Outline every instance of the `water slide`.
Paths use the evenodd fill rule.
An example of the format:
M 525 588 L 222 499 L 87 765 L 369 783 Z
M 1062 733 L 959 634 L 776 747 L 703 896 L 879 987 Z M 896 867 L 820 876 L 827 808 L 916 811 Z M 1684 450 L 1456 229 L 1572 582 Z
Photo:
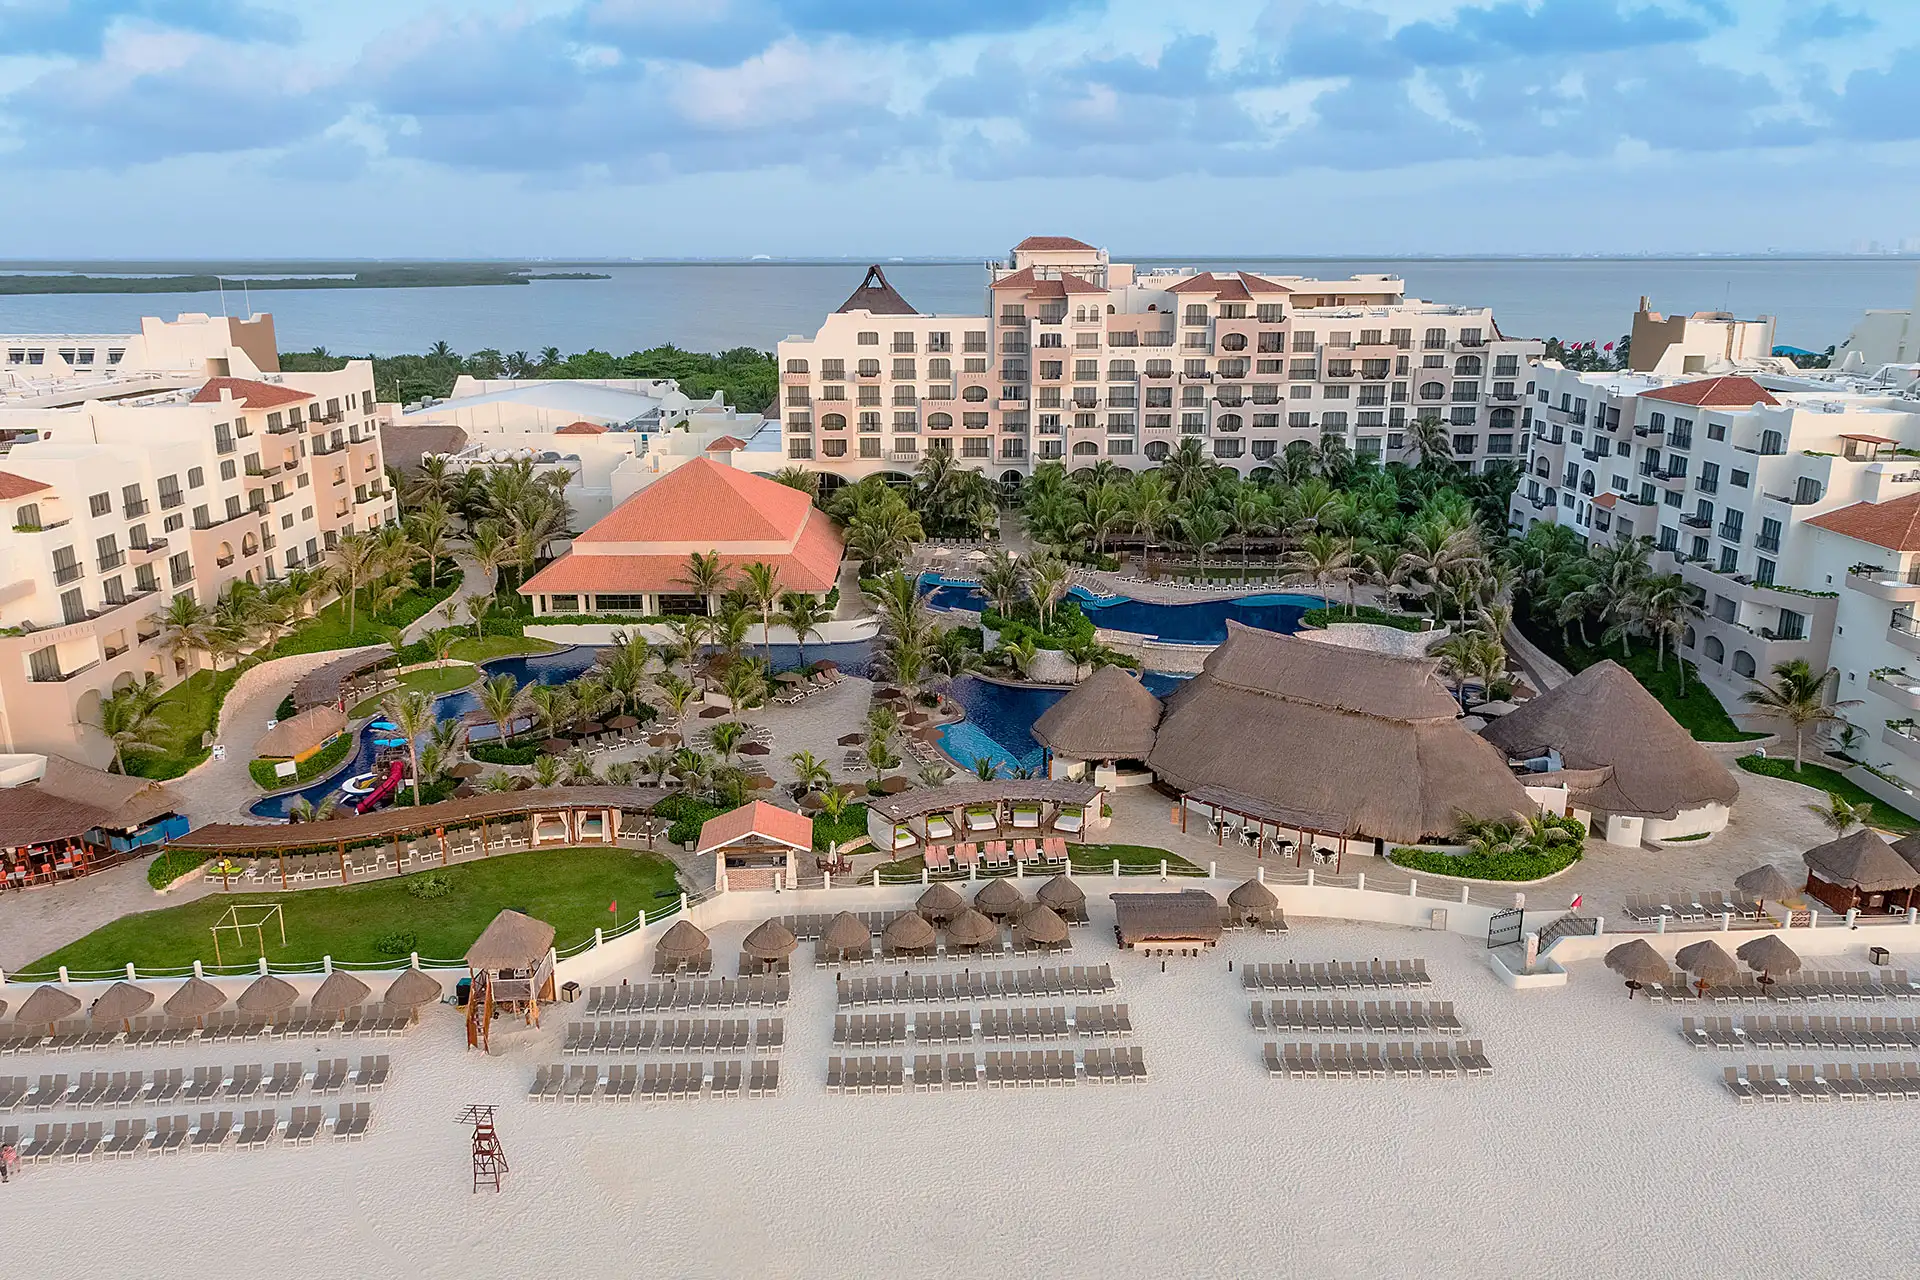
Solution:
M 404 761 L 393 761 L 387 776 L 379 785 L 356 805 L 356 814 L 366 814 L 398 790 L 405 771 Z

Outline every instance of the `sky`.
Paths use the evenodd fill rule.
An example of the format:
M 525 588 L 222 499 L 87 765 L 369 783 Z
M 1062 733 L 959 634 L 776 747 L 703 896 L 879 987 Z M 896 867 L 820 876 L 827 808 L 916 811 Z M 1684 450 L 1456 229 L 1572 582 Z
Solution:
M 1920 0 L 898 0 L 41 0 L 0 0 L 0 254 L 23 257 L 993 255 L 1026 234 L 1071 234 L 1132 256 L 1845 251 L 1867 242 L 1920 245 Z

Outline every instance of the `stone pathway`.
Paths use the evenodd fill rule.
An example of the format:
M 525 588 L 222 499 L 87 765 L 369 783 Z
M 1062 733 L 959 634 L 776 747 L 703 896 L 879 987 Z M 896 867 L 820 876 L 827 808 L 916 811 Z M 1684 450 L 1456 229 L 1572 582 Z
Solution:
M 449 626 L 467 626 L 465 615 L 459 608 L 462 601 L 475 596 L 493 594 L 498 575 L 483 575 L 480 566 L 461 552 L 455 551 L 454 556 L 455 562 L 462 571 L 462 581 L 453 594 L 404 629 L 404 638 L 409 642 L 420 640 L 432 631 Z
M 95 875 L 43 887 L 0 894 L 0 968 L 11 972 L 125 915 L 188 902 L 213 890 L 202 881 L 193 881 L 162 897 L 154 891 L 146 879 L 149 859 L 139 858 Z

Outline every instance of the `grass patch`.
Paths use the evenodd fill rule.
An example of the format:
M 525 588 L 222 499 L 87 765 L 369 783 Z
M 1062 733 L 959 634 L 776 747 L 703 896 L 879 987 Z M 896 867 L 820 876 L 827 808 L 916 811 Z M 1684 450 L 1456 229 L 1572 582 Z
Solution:
M 1528 638 L 1575 674 L 1602 659 L 1614 660 L 1634 675 L 1696 740 L 1706 742 L 1735 742 L 1767 737 L 1765 733 L 1750 733 L 1739 729 L 1717 697 L 1698 679 L 1694 664 L 1689 662 L 1684 696 L 1680 691 L 1680 659 L 1668 652 L 1664 670 L 1656 670 L 1656 654 L 1653 646 L 1635 641 L 1624 659 L 1616 646 L 1605 649 L 1577 644 L 1562 646 L 1558 630 L 1545 630 L 1529 625 L 1523 628 Z
M 1738 766 L 1751 773 L 1798 783 L 1824 793 L 1836 794 L 1851 804 L 1872 804 L 1871 826 L 1903 836 L 1920 831 L 1920 821 L 1869 793 L 1839 772 L 1819 764 L 1807 763 L 1800 772 L 1795 771 L 1791 758 L 1749 756 L 1737 759 Z M 1817 802 L 1815 797 L 1809 797 L 1809 803 Z
M 290 778 L 280 778 L 275 770 L 279 760 L 263 758 L 249 762 L 249 772 L 255 784 L 265 791 L 270 791 L 302 785 L 325 775 L 338 767 L 353 751 L 357 741 L 354 734 L 341 733 L 314 754 L 298 764 L 296 774 Z
M 466 751 L 476 762 L 505 766 L 530 766 L 541 752 L 537 742 L 519 746 L 492 741 L 483 741 L 467 745 Z
M 1429 618 L 1424 616 L 1393 613 L 1370 606 L 1360 606 L 1350 615 L 1344 606 L 1308 610 L 1301 617 L 1302 624 L 1311 627 L 1324 628 L 1334 623 L 1363 623 L 1386 626 L 1409 632 L 1420 632 L 1428 629 Z
M 834 822 L 823 813 L 815 815 L 813 819 L 813 845 L 816 850 L 827 851 L 835 842 L 841 845 L 868 835 L 866 804 L 856 803 L 849 805 L 838 824 Z
M 1666 837 L 1661 839 L 1660 843 L 1679 843 L 1703 840 L 1708 838 L 1712 833 L 1702 832 L 1675 837 Z
M 1493 881 L 1531 881 L 1555 874 L 1582 858 L 1582 848 L 1579 842 L 1569 841 L 1562 845 L 1545 849 L 1498 853 L 1490 855 L 1471 853 L 1455 855 L 1429 850 L 1402 847 L 1391 850 L 1390 862 L 1407 869 L 1441 875 Z
M 425 569 L 415 570 L 416 586 L 398 596 L 389 607 L 376 611 L 368 608 L 364 593 L 349 630 L 347 602 L 335 600 L 274 646 L 271 656 L 282 656 L 388 643 L 395 635 L 454 593 L 462 579 L 459 569 L 442 568 L 435 587 L 425 587 Z
M 549 653 L 560 647 L 550 642 L 521 636 L 504 636 L 486 635 L 479 638 L 470 637 L 457 641 L 450 647 L 449 656 L 456 660 L 472 663 L 479 663 L 505 657 Z
M 564 849 L 506 855 L 434 871 L 452 882 L 447 895 L 429 900 L 409 891 L 410 876 L 340 887 L 283 892 L 216 894 L 180 906 L 123 917 L 26 967 L 30 973 L 47 974 L 64 965 L 78 972 L 105 972 L 132 963 L 142 968 L 187 966 L 197 959 L 211 966 L 214 956 L 210 927 L 234 902 L 270 902 L 282 905 L 288 942 L 281 946 L 276 932 L 267 940 L 267 958 L 274 963 L 313 963 L 328 955 L 345 962 L 376 962 L 393 959 L 380 945 L 396 933 L 412 933 L 423 956 L 447 960 L 459 957 L 501 909 L 514 907 L 556 926 L 556 947 L 573 946 L 591 937 L 594 927 L 614 924 L 607 905 L 617 900 L 622 920 L 662 904 L 680 891 L 672 863 L 661 856 L 618 849 Z M 230 965 L 227 971 L 242 972 L 252 965 Z
M 388 696 L 409 691 L 416 691 L 432 695 L 450 693 L 469 687 L 478 677 L 479 673 L 473 666 L 463 663 L 457 663 L 441 668 L 425 668 L 407 673 L 399 678 L 398 687 L 364 700 L 353 707 L 349 714 L 354 718 L 374 715 Z
M 148 867 L 147 876 L 150 886 L 157 890 L 164 889 L 175 880 L 208 861 L 211 855 L 204 852 L 166 850 L 155 857 Z

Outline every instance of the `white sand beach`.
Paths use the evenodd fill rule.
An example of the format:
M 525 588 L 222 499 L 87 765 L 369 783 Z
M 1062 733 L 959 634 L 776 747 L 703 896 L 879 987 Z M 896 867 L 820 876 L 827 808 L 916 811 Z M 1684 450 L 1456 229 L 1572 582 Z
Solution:
M 1566 989 L 1514 993 L 1496 981 L 1478 941 L 1454 935 L 1296 919 L 1283 937 L 1231 935 L 1215 955 L 1161 963 L 1114 950 L 1110 905 L 1093 897 L 1094 924 L 1076 931 L 1072 963 L 1113 963 L 1116 977 L 1152 1074 L 1145 1085 L 838 1096 L 824 1092 L 835 980 L 798 952 L 780 1097 L 671 1103 L 529 1103 L 524 1096 L 537 1064 L 558 1060 L 567 1006 L 533 1039 L 493 1059 L 466 1051 L 457 1013 L 439 1007 L 405 1040 L 337 1043 L 336 1055 L 391 1051 L 395 1065 L 364 1142 L 117 1161 L 33 1166 L 0 1192 L 9 1270 L 18 1276 L 427 1277 L 670 1275 L 1174 1274 L 1475 1275 L 1496 1267 L 1538 1276 L 1891 1274 L 1920 1262 L 1920 1246 L 1903 1227 L 1917 1200 L 1906 1172 L 1920 1148 L 1920 1104 L 1736 1106 L 1719 1085 L 1721 1067 L 1745 1057 L 1689 1050 L 1676 1034 L 1681 1011 L 1635 999 L 1596 961 L 1579 962 Z M 1234 962 L 1425 957 L 1435 982 L 1421 997 L 1450 1001 L 1496 1066 L 1491 1079 L 1334 1081 L 1269 1079 L 1253 1029 Z M 10 1058 L 0 1073 L 268 1062 L 294 1057 L 294 1046 L 265 1042 Z M 463 1105 L 494 1101 L 512 1170 L 504 1194 L 471 1194 Z M 747 925 L 713 931 L 723 970 Z M 309 1069 L 331 1042 L 297 1042 Z M 1834 1004 L 1822 1011 L 1886 1013 L 1911 1010 Z

